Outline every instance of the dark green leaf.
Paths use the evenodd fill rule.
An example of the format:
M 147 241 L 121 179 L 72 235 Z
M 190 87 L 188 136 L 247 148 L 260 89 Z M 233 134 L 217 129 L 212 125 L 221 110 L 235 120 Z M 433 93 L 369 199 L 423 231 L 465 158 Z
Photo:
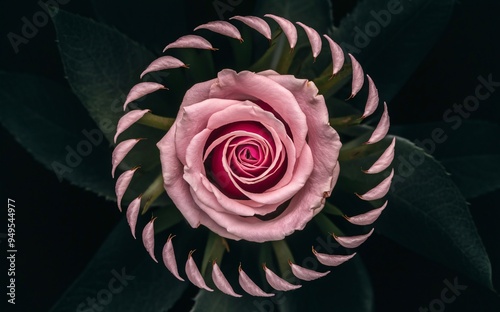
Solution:
M 108 198 L 114 198 L 114 188 L 110 173 L 111 167 L 110 161 L 111 153 L 108 145 L 101 132 L 90 118 L 75 96 L 68 90 L 57 84 L 45 78 L 22 74 L 0 72 L 0 121 L 24 148 L 28 150 L 36 159 L 55 173 L 59 180 L 66 179 L 76 185 Z
M 372 76 L 378 87 L 381 98 L 389 101 L 401 88 L 437 40 L 442 31 L 448 22 L 456 0 L 372 0 L 370 1 L 360 1 L 352 13 L 345 17 L 341 22 L 339 27 L 333 30 L 333 37 L 346 51 L 351 53 L 360 61 L 366 72 Z
M 155 312 L 169 310 L 181 296 L 188 286 L 188 282 L 180 282 L 166 269 L 159 258 L 160 263 L 155 263 L 149 256 L 140 241 L 134 241 L 127 224 L 124 220 L 114 230 L 103 244 L 82 274 L 51 310 L 52 312 L 65 311 L 85 311 L 96 308 L 88 301 L 94 299 L 95 304 L 103 311 L 148 311 Z M 178 230 L 175 243 L 176 247 L 176 254 L 187 255 L 187 242 L 191 237 L 188 232 L 194 232 L 182 226 Z M 117 275 L 123 277 L 118 279 Z
M 493 288 L 490 262 L 469 211 L 465 199 L 442 166 L 432 157 L 406 139 L 398 138 L 396 145 L 396 152 L 394 164 L 395 173 L 391 190 L 388 195 L 389 205 L 379 219 L 376 228 L 383 234 L 404 246 L 458 271 L 462 272 L 486 287 Z M 373 186 L 381 177 L 370 177 L 360 172 L 359 168 L 366 168 L 367 164 L 373 162 L 376 157 L 370 157 L 363 160 L 354 160 L 342 162 L 341 180 L 339 183 L 358 185 L 365 187 Z

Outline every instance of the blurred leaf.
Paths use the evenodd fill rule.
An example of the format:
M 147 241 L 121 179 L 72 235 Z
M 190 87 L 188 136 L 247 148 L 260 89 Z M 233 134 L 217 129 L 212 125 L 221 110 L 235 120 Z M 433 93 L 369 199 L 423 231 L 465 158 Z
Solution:
M 0 72 L 0 121 L 23 147 L 31 153 L 35 159 L 54 172 L 60 181 L 64 178 L 76 185 L 96 193 L 109 199 L 114 198 L 114 184 L 110 174 L 111 167 L 110 160 L 111 155 L 109 147 L 101 132 L 90 118 L 75 96 L 68 90 L 48 79 L 31 75 Z
M 471 216 L 465 199 L 458 188 L 453 182 L 443 167 L 432 157 L 406 139 L 398 138 L 394 163 L 395 174 L 388 198 L 390 203 L 377 222 L 376 228 L 383 234 L 406 247 L 465 274 L 484 286 L 493 290 L 491 264 Z M 371 176 L 363 174 L 359 168 L 365 168 L 377 158 L 378 154 L 362 159 L 357 159 L 341 162 L 341 178 L 340 183 L 347 185 L 358 185 L 357 190 L 349 186 L 350 191 L 365 191 L 382 179 L 379 175 Z M 386 144 L 393 138 L 385 138 Z
M 182 295 L 189 284 L 185 282 L 178 281 L 161 263 L 161 257 L 159 264 L 155 263 L 144 249 L 140 241 L 133 241 L 127 223 L 124 219 L 113 231 L 103 244 L 82 274 L 66 292 L 51 310 L 52 312 L 65 311 L 84 311 L 96 309 L 88 300 L 94 299 L 94 304 L 102 311 L 140 311 L 147 312 L 168 311 Z M 176 246 L 176 254 L 187 255 L 187 242 L 191 237 L 190 230 L 185 226 L 177 229 Z
M 381 98 L 388 101 L 392 99 L 401 88 L 439 38 L 449 19 L 453 10 L 455 0 L 373 0 L 369 1 L 359 1 L 353 12 L 340 21 L 340 26 L 333 29 L 332 36 L 346 51 L 354 55 L 377 84 Z
M 434 155 L 443 164 L 453 180 L 467 199 L 477 197 L 500 188 L 500 145 L 492 142 L 492 138 L 500 136 L 500 125 L 483 121 L 465 120 L 451 124 L 444 122 L 439 122 L 423 124 L 392 126 L 391 132 L 409 139 L 419 146 L 425 149 L 427 153 Z

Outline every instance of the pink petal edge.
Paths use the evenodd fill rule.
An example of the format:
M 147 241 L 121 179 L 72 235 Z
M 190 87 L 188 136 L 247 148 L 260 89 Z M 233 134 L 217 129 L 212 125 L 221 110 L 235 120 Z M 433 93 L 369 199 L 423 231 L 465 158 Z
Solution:
M 131 139 L 120 142 L 117 146 L 116 146 L 112 153 L 112 170 L 111 174 L 114 179 L 115 172 L 117 167 L 126 156 L 131 150 L 141 139 Z
M 151 112 L 148 108 L 144 110 L 133 110 L 127 113 L 119 119 L 117 126 L 116 133 L 114 137 L 114 142 L 115 144 L 118 137 L 118 136 L 135 123 L 145 115 L 146 113 Z
M 126 191 L 128 187 L 129 186 L 135 172 L 140 167 L 136 167 L 134 168 L 126 171 L 121 174 L 118 178 L 115 185 L 115 192 L 117 199 L 117 205 L 120 212 L 122 211 L 122 209 L 121 202 Z
M 297 289 L 301 287 L 303 285 L 295 285 L 288 282 L 277 275 L 264 265 L 263 268 L 264 268 L 266 279 L 270 286 L 277 290 L 282 291 L 287 291 Z
M 184 281 L 185 280 L 179 276 L 177 265 L 174 249 L 173 247 L 172 240 L 175 236 L 175 235 L 170 234 L 167 239 L 167 241 L 162 251 L 162 256 L 164 264 L 169 271 L 180 281 Z
M 238 271 L 239 269 L 239 283 L 243 290 L 249 294 L 253 296 L 264 297 L 271 297 L 275 295 L 274 293 L 268 293 L 264 292 L 261 288 L 254 283 L 243 270 L 240 265 Z
M 291 267 L 292 273 L 298 278 L 302 280 L 309 281 L 315 280 L 325 276 L 331 272 L 329 271 L 323 272 L 319 272 L 305 268 L 295 264 L 290 261 L 289 260 L 289 264 Z
M 169 44 L 164 48 L 163 52 L 164 52 L 168 49 L 173 48 L 186 48 L 205 49 L 214 51 L 218 49 L 212 47 L 211 43 L 203 37 L 195 35 L 186 35 L 179 38 L 175 41 Z
M 373 209 L 363 214 L 358 215 L 350 217 L 346 216 L 343 216 L 347 219 L 346 220 L 353 224 L 362 226 L 369 225 L 375 222 L 381 214 L 384 209 L 386 208 L 388 201 L 386 200 L 384 204 L 379 208 Z
M 129 204 L 129 205 L 126 212 L 126 217 L 133 237 L 136 239 L 135 231 L 140 208 L 141 200 L 141 196 L 140 196 L 136 198 Z
M 340 237 L 335 235 L 333 235 L 334 239 L 342 246 L 346 248 L 356 248 L 366 241 L 372 234 L 374 231 L 373 227 L 370 232 L 366 234 L 362 235 L 352 236 L 344 236 Z
M 394 158 L 395 148 L 395 144 L 396 140 L 395 137 L 394 137 L 391 143 L 383 153 L 368 170 L 363 171 L 364 173 L 371 174 L 376 174 L 381 172 L 388 168 L 391 165 Z
M 366 103 L 364 112 L 361 118 L 365 118 L 371 115 L 375 111 L 378 106 L 379 100 L 378 91 L 372 79 L 369 75 L 366 75 L 369 85 L 368 97 Z
M 313 246 L 312 251 L 314 255 L 315 255 L 319 262 L 323 264 L 323 265 L 332 266 L 337 266 L 349 260 L 354 257 L 357 253 L 354 253 L 350 255 L 333 255 L 321 253 L 317 252 Z
M 363 200 L 367 201 L 371 201 L 380 199 L 384 197 L 388 192 L 390 188 L 393 176 L 394 176 L 394 169 L 392 169 L 390 175 L 381 182 L 376 186 L 364 194 L 360 195 L 356 193 L 357 196 Z
M 126 98 L 126 100 L 123 106 L 123 110 L 125 111 L 127 107 L 128 104 L 148 94 L 152 93 L 161 89 L 167 89 L 166 87 L 161 84 L 154 82 L 142 82 L 133 86 L 131 90 L 129 92 Z
M 378 142 L 384 138 L 387 134 L 390 126 L 390 118 L 389 118 L 387 106 L 386 102 L 384 102 L 384 111 L 378 124 L 371 136 L 369 140 L 365 143 L 368 144 L 373 144 Z
M 242 22 L 251 28 L 255 30 L 261 34 L 266 38 L 271 41 L 271 31 L 269 25 L 261 18 L 254 16 L 234 16 L 229 19 L 231 20 L 234 19 Z
M 291 50 L 292 49 L 296 46 L 298 36 L 297 31 L 293 23 L 286 19 L 272 14 L 265 14 L 264 17 L 268 17 L 274 20 L 278 24 L 285 34 L 289 42 Z
M 331 51 L 333 68 L 332 69 L 332 76 L 336 75 L 344 65 L 345 57 L 342 48 L 334 41 L 328 35 L 324 34 L 323 36 L 327 39 Z
M 296 25 L 297 24 L 303 28 L 306 33 L 312 49 L 312 53 L 314 60 L 319 55 L 321 51 L 322 45 L 321 37 L 320 36 L 316 30 L 300 22 L 296 22 Z
M 200 25 L 195 28 L 194 31 L 201 29 L 205 29 L 225 36 L 239 40 L 240 42 L 244 42 L 239 31 L 235 26 L 225 21 L 212 21 L 205 24 Z
M 189 252 L 188 259 L 186 262 L 185 269 L 186 274 L 189 280 L 196 286 L 202 289 L 212 292 L 214 290 L 207 286 L 197 266 L 192 257 L 192 253 L 195 251 L 193 250 Z
M 231 296 L 236 297 L 242 297 L 242 295 L 235 293 L 233 289 L 215 261 L 213 263 L 212 275 L 212 279 L 217 288 L 224 293 Z
M 178 59 L 174 57 L 170 56 L 163 56 L 156 59 L 152 62 L 149 65 L 141 74 L 140 77 L 142 79 L 144 75 L 148 73 L 163 70 L 177 68 L 182 68 L 180 67 L 188 68 L 188 66 Z
M 352 54 L 348 53 L 349 56 L 351 60 L 352 68 L 352 85 L 351 90 L 352 88 L 351 94 L 349 98 L 354 98 L 356 95 L 361 89 L 364 83 L 364 74 L 363 70 L 361 66 L 354 56 Z
M 153 260 L 158 263 L 154 253 L 155 242 L 154 235 L 155 235 L 154 230 L 154 222 L 157 218 L 155 216 L 144 228 L 142 234 L 142 238 L 145 249 L 146 249 Z

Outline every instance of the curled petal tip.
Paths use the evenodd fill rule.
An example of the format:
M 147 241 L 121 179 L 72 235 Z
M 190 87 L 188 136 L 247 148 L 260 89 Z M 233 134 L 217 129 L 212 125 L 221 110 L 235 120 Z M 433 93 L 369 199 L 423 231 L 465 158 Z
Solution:
M 175 41 L 169 44 L 164 48 L 163 52 L 164 52 L 168 49 L 173 48 L 191 48 L 211 50 L 218 50 L 215 48 L 213 48 L 210 42 L 204 38 L 200 36 L 194 35 L 187 35 L 179 38 Z
M 219 34 L 232 38 L 239 40 L 240 42 L 244 42 L 239 31 L 235 26 L 225 21 L 212 21 L 205 24 L 200 25 L 195 28 L 194 31 L 201 29 L 206 29 Z
M 394 158 L 395 148 L 395 144 L 396 140 L 394 137 L 391 143 L 383 153 L 368 170 L 364 170 L 363 172 L 369 174 L 374 174 L 379 173 L 385 170 L 386 169 L 391 165 Z
M 141 73 L 140 78 L 142 79 L 144 75 L 148 73 L 157 71 L 170 69 L 184 67 L 184 68 L 188 68 L 188 66 L 178 59 L 174 57 L 170 56 L 163 56 L 156 59 Z
M 293 50 L 297 42 L 298 34 L 297 36 L 297 31 L 293 23 L 286 19 L 272 14 L 265 14 L 264 17 L 268 17 L 272 19 L 278 24 L 285 34 L 289 42 L 290 48 Z
M 368 96 L 364 112 L 361 118 L 365 118 L 371 115 L 377 108 L 379 101 L 378 91 L 372 79 L 369 75 L 366 75 L 369 85 Z
M 214 260 L 213 264 L 212 275 L 212 279 L 217 288 L 226 294 L 235 297 L 242 297 L 242 295 L 235 293 L 233 289 L 223 274 L 216 262 Z
M 310 27 L 300 22 L 296 22 L 296 25 L 297 24 L 303 28 L 306 33 L 307 36 L 311 46 L 313 58 L 314 58 L 314 61 L 319 54 L 320 54 L 322 46 L 322 43 L 321 38 L 317 31 Z
M 354 257 L 357 253 L 354 253 L 350 255 L 333 255 L 321 253 L 317 252 L 313 246 L 312 251 L 314 255 L 315 255 L 319 262 L 325 265 L 330 266 L 337 266 L 349 260 Z
M 126 217 L 133 237 L 136 239 L 135 232 L 137 221 L 137 220 L 139 213 L 141 201 L 141 196 L 140 196 L 136 198 L 129 204 L 129 205 L 126 212 Z
M 129 186 L 135 172 L 139 167 L 134 168 L 126 171 L 121 174 L 118 178 L 115 185 L 115 193 L 117 197 L 117 205 L 119 209 L 120 213 L 122 211 L 121 202 L 126 191 L 128 187 Z
M 214 290 L 207 286 L 197 266 L 192 257 L 192 253 L 195 251 L 193 250 L 189 252 L 188 259 L 186 262 L 185 269 L 186 274 L 189 280 L 196 286 L 202 289 L 212 292 Z
M 272 287 L 277 290 L 282 291 L 287 291 L 297 289 L 301 287 L 301 285 L 295 285 L 288 282 L 277 275 L 264 265 L 263 268 L 264 268 L 266 279 L 271 286 Z
M 119 143 L 115 148 L 113 151 L 112 156 L 112 170 L 111 174 L 114 179 L 115 172 L 117 167 L 123 160 L 126 156 L 132 149 L 141 139 L 130 139 Z
M 173 249 L 172 238 L 176 236 L 171 234 L 170 234 L 164 247 L 162 251 L 162 256 L 164 264 L 167 268 L 178 280 L 183 281 L 185 280 L 179 276 L 177 265 L 177 264 L 175 256 L 174 247 Z
M 114 137 L 115 144 L 118 137 L 118 136 L 131 126 L 145 115 L 146 113 L 151 112 L 148 108 L 144 110 L 133 110 L 129 112 L 119 119 L 121 120 L 118 121 L 116 133 Z
M 357 196 L 363 200 L 368 201 L 376 200 L 380 199 L 385 196 L 388 192 L 389 191 L 393 176 L 394 176 L 394 169 L 391 169 L 391 174 L 387 177 L 375 187 L 364 194 L 360 195 L 356 193 Z
M 351 90 L 352 88 L 351 94 L 349 98 L 350 99 L 356 96 L 356 95 L 361 89 L 364 83 L 364 73 L 362 67 L 353 55 L 349 53 L 350 54 L 348 54 L 351 60 L 352 68 L 352 85 Z
M 253 296 L 264 297 L 271 297 L 275 295 L 274 293 L 267 293 L 265 292 L 251 280 L 241 267 L 241 263 L 238 269 L 239 273 L 239 283 L 243 290 L 249 294 Z
M 345 57 L 341 47 L 327 35 L 326 34 L 322 35 L 326 38 L 329 44 L 330 49 L 332 57 L 332 65 L 333 63 L 332 72 L 332 77 L 338 73 L 344 65 Z
M 355 248 L 359 246 L 363 243 L 370 237 L 374 230 L 373 227 L 370 232 L 366 234 L 362 235 L 354 236 L 346 236 L 340 237 L 333 235 L 334 239 L 341 245 L 346 248 Z
M 230 18 L 230 20 L 234 19 L 242 22 L 248 26 L 252 28 L 261 34 L 266 38 L 271 41 L 271 30 L 267 22 L 261 18 L 253 16 L 235 16 Z
M 154 222 L 157 218 L 153 218 L 144 228 L 142 233 L 142 237 L 144 246 L 153 260 L 158 263 L 158 262 L 155 256 L 154 251 L 155 242 L 154 237 L 155 233 L 154 232 Z
M 305 268 L 302 267 L 298 265 L 294 264 L 290 261 L 289 260 L 289 264 L 291 267 L 292 273 L 298 278 L 302 280 L 309 281 L 315 280 L 325 276 L 331 272 L 329 271 L 323 272 L 319 272 Z
M 346 216 L 344 216 L 346 220 L 353 224 L 362 226 L 369 225 L 375 222 L 381 214 L 384 209 L 386 208 L 388 201 L 386 200 L 384 204 L 379 208 L 373 209 L 363 214 L 358 215 L 350 217 Z
M 128 104 L 139 99 L 140 98 L 148 94 L 152 93 L 161 89 L 167 89 L 166 87 L 161 84 L 154 82 L 141 82 L 132 87 L 127 96 L 123 108 L 124 112 L 126 109 Z
M 367 140 L 366 144 L 373 144 L 378 142 L 384 138 L 387 134 L 390 126 L 390 119 L 388 113 L 387 105 L 384 101 L 384 111 L 378 124 L 368 141 Z

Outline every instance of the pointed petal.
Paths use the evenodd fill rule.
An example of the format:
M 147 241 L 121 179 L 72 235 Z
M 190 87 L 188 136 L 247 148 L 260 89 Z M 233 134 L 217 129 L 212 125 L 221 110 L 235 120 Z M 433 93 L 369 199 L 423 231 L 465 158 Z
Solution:
M 362 118 L 365 118 L 371 115 L 376 109 L 378 105 L 379 101 L 378 91 L 372 79 L 369 75 L 366 75 L 368 80 L 369 85 L 369 89 L 367 101 L 366 103 L 364 112 Z
M 117 137 L 132 125 L 140 119 L 147 113 L 151 111 L 148 109 L 144 109 L 146 110 L 133 110 L 129 112 L 119 119 L 121 120 L 118 121 L 116 133 L 114 137 L 114 141 L 116 144 Z
M 188 68 L 183 62 L 176 58 L 171 56 L 163 56 L 156 59 L 141 73 L 140 78 L 142 79 L 144 75 L 151 72 L 169 69 L 184 67 L 184 68 Z
M 263 36 L 269 40 L 271 40 L 271 30 L 267 22 L 261 18 L 253 16 L 235 16 L 230 18 L 230 20 L 234 19 L 242 22 L 248 26 L 252 28 L 263 35 Z
M 374 174 L 379 173 L 388 168 L 391 164 L 394 158 L 395 148 L 395 144 L 396 140 L 394 137 L 391 143 L 384 152 L 378 159 L 368 170 L 364 171 L 365 173 L 370 174 Z
M 218 49 L 214 48 L 213 48 L 210 42 L 204 38 L 200 36 L 194 35 L 187 35 L 179 38 L 175 41 L 169 44 L 164 48 L 163 52 L 164 52 L 168 49 L 173 48 L 188 48 L 205 49 L 214 51 Z
M 124 195 L 132 179 L 135 172 L 139 167 L 138 167 L 131 169 L 124 172 L 119 176 L 116 182 L 115 187 L 115 191 L 117 199 L 117 205 L 121 213 L 122 209 L 121 204 L 121 202 Z
M 235 293 L 228 281 L 223 274 L 216 262 L 213 262 L 212 277 L 214 283 L 219 290 L 228 295 L 235 297 L 242 297 L 242 295 Z
M 170 234 L 164 247 L 162 251 L 162 256 L 164 264 L 169 271 L 178 279 L 181 281 L 185 281 L 180 276 L 178 272 L 177 264 L 175 256 L 174 247 L 173 249 L 172 239 L 175 235 Z
M 111 172 L 113 179 L 117 167 L 125 157 L 130 151 L 141 139 L 130 139 L 119 143 L 115 148 L 113 151 L 112 156 L 112 172 Z
M 186 274 L 189 280 L 196 286 L 200 288 L 204 289 L 208 291 L 213 291 L 213 289 L 209 288 L 206 284 L 197 266 L 192 257 L 194 250 L 189 252 L 188 259 L 186 263 L 185 268 Z
M 136 239 L 135 232 L 135 231 L 137 220 L 139 213 L 141 201 L 141 196 L 140 196 L 136 198 L 129 204 L 129 205 L 126 212 L 126 217 L 134 239 Z
M 352 54 L 348 53 L 350 54 L 348 54 L 351 60 L 352 68 L 352 89 L 350 97 L 351 98 L 355 97 L 362 87 L 364 82 L 364 73 L 362 67 Z
M 321 253 L 317 252 L 313 247 L 312 251 L 320 263 L 321 263 L 328 266 L 337 266 L 349 260 L 354 257 L 357 253 L 354 253 L 350 255 L 333 255 Z
M 345 57 L 342 49 L 336 42 L 331 39 L 328 35 L 324 34 L 323 36 L 327 39 L 331 51 L 332 57 L 332 62 L 333 66 L 332 75 L 336 75 L 344 65 Z
M 387 205 L 388 201 L 387 201 L 379 208 L 373 209 L 363 214 L 362 214 L 355 216 L 350 217 L 344 216 L 349 222 L 353 224 L 362 226 L 367 225 L 369 225 L 376 221 L 383 211 Z
M 371 235 L 374 231 L 373 227 L 370 232 L 366 234 L 362 235 L 354 236 L 345 236 L 341 237 L 333 235 L 334 239 L 341 245 L 346 248 L 355 248 L 359 246 L 367 240 Z
M 123 110 L 125 111 L 127 107 L 128 104 L 146 95 L 154 92 L 161 89 L 167 89 L 166 87 L 161 84 L 154 82 L 143 82 L 136 84 L 129 92 L 126 99 L 126 100 L 123 106 Z
M 243 290 L 249 294 L 253 296 L 264 297 L 271 297 L 275 295 L 274 293 L 268 293 L 264 292 L 261 288 L 254 283 L 242 269 L 240 264 L 239 271 L 239 283 Z
M 316 30 L 300 22 L 296 22 L 296 24 L 297 24 L 303 28 L 306 33 L 312 49 L 312 54 L 315 60 L 318 55 L 319 55 L 321 51 L 322 45 L 321 37 L 320 36 Z
M 272 14 L 265 14 L 264 17 L 268 17 L 276 21 L 285 34 L 289 42 L 291 50 L 292 49 L 296 46 L 298 36 L 297 35 L 297 31 L 293 23 L 286 19 Z
M 387 105 L 384 101 L 384 111 L 378 124 L 371 136 L 369 140 L 365 143 L 368 144 L 372 144 L 377 142 L 384 138 L 387 134 L 390 126 L 390 121 L 387 108 Z
M 142 238 L 144 246 L 153 260 L 158 263 L 154 253 L 155 242 L 154 237 L 155 233 L 154 232 L 154 222 L 157 218 L 153 218 L 144 228 L 142 234 Z
M 377 200 L 383 198 L 387 193 L 389 191 L 392 180 L 394 173 L 394 169 L 392 169 L 390 175 L 386 178 L 379 184 L 369 191 L 362 195 L 356 194 L 357 196 L 363 200 L 368 201 Z
M 329 271 L 323 272 L 319 272 L 305 268 L 304 268 L 289 261 L 289 263 L 291 267 L 292 273 L 298 278 L 302 280 L 309 281 L 317 279 L 325 276 L 331 272 Z
M 271 286 L 272 287 L 277 290 L 283 291 L 287 291 L 297 289 L 301 287 L 301 285 L 295 285 L 290 283 L 278 276 L 264 265 L 264 268 L 266 279 Z
M 239 31 L 235 26 L 225 21 L 212 21 L 205 24 L 200 25 L 195 28 L 194 31 L 201 29 L 206 29 L 216 33 L 236 39 L 238 39 L 241 43 L 243 40 Z

